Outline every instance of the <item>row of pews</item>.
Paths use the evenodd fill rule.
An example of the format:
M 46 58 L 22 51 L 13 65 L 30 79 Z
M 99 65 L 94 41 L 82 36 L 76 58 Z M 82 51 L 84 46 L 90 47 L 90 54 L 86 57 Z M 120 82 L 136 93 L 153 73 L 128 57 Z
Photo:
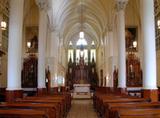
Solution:
M 100 118 L 160 118 L 160 103 L 156 102 L 150 102 L 150 100 L 148 99 L 141 98 L 125 95 L 127 94 L 118 94 L 110 93 L 96 92 L 94 95 L 93 99 L 93 103 L 94 107 L 96 110 L 98 114 L 99 117 L 100 115 Z
M 11 103 L 7 103 L 7 102 L 0 103 L 0 118 L 65 118 L 71 107 L 71 97 L 69 93 L 62 93 L 64 94 L 59 94 L 42 96 L 40 97 L 36 96 L 21 98 L 16 99 L 15 102 Z

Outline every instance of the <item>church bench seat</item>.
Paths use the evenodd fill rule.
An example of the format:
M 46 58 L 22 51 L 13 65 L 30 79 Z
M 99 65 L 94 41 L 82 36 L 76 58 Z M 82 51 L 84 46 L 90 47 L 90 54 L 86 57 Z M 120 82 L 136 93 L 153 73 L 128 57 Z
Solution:
M 104 95 L 106 96 L 102 95 L 104 96 L 99 97 L 96 102 L 96 107 L 97 111 L 101 117 L 104 113 L 105 112 L 105 108 L 104 105 L 108 103 L 117 103 L 124 102 L 122 103 L 129 102 L 147 102 L 147 99 L 140 98 L 127 96 L 122 95 L 124 96 L 121 96 L 117 95 L 119 96 L 113 95 Z
M 64 98 L 60 97 L 50 97 L 46 96 L 44 97 L 27 97 L 22 99 L 25 100 L 38 100 L 36 101 L 40 100 L 51 101 L 57 101 L 61 103 L 59 104 L 62 104 L 65 110 L 67 106 L 67 102 Z
M 52 104 L 50 103 L 57 104 L 58 104 L 60 109 L 60 113 L 61 117 L 64 117 L 66 115 L 65 112 L 64 103 L 63 105 L 62 100 L 55 99 L 57 100 L 51 99 L 49 100 L 41 98 L 42 99 L 38 98 L 40 99 L 36 98 L 38 99 L 18 99 L 15 101 L 20 102 L 25 103 L 23 102 L 30 103 L 45 103 Z
M 65 99 L 67 103 L 67 111 L 69 111 L 71 107 L 71 101 L 72 97 L 71 99 L 71 94 L 67 92 L 63 92 L 63 93 L 59 95 L 60 94 L 56 95 L 51 95 L 52 97 L 61 96 L 65 96 Z
M 144 103 L 148 102 L 148 99 L 140 98 L 129 96 L 123 94 L 123 95 L 107 94 L 98 93 L 95 95 L 94 102 L 94 106 L 97 111 L 97 112 L 100 117 L 104 117 L 106 113 L 106 108 L 107 104 L 112 103 L 133 103 L 138 102 L 138 103 L 142 102 L 146 102 Z
M 160 109 L 160 104 L 158 103 L 153 103 L 155 104 L 151 103 L 145 103 L 147 102 L 142 103 L 144 102 L 137 103 L 134 102 L 130 103 L 108 103 L 108 106 L 105 107 L 105 111 L 104 118 L 112 118 L 115 113 L 120 109 L 120 110 L 123 109 L 123 110 L 130 109 Z
M 139 115 L 135 116 L 137 115 L 131 116 L 122 116 L 119 118 L 160 118 L 160 114 L 155 114 L 147 115 L 149 114 L 145 115 L 141 115 L 137 116 Z
M 116 99 L 123 98 L 134 98 L 126 95 L 122 95 L 108 94 L 110 95 L 102 94 L 97 94 L 96 96 L 95 94 L 94 103 L 94 107 L 98 109 L 97 107 L 102 106 L 99 104 L 103 104 L 103 100 L 108 99 L 115 99 L 118 98 Z
M 14 109 L 8 108 L 10 109 L 0 109 L 0 117 L 3 118 L 49 118 L 46 113 L 45 111 L 41 110 L 27 109 Z
M 99 111 L 100 115 L 104 115 L 105 113 L 105 104 L 112 103 L 125 103 L 136 102 L 140 103 L 138 102 L 146 102 L 146 99 L 139 98 L 135 99 L 137 98 L 120 98 L 116 99 L 112 99 L 104 100 L 100 107 L 99 106 Z
M 115 114 L 113 114 L 115 115 L 108 118 L 159 118 L 160 116 L 160 109 L 154 109 L 150 108 L 146 109 L 140 109 L 134 108 L 136 109 L 121 109 L 117 110 Z
M 56 104 L 41 104 L 43 103 L 39 104 L 27 103 L 2 103 L 4 104 L 0 104 L 0 109 L 5 109 L 3 108 L 7 109 L 5 108 L 10 109 L 14 109 L 12 108 L 19 109 L 32 109 L 41 110 L 45 111 L 46 114 L 48 114 L 49 118 L 59 118 L 60 117 L 59 113 L 60 115 L 59 111 L 60 112 L 58 109 Z
M 52 99 L 57 100 L 55 99 L 62 100 L 64 105 L 65 105 L 65 111 L 68 112 L 71 107 L 71 98 L 70 94 L 65 93 L 65 94 L 49 95 L 51 96 L 40 97 L 34 96 L 36 97 L 26 97 L 23 99 L 42 99 L 40 98 L 47 99 Z

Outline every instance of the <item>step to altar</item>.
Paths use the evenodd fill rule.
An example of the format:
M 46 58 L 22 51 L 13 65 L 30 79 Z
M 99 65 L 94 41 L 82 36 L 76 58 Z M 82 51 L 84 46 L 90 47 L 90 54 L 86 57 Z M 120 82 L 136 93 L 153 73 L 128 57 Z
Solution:
M 89 99 L 93 97 L 93 93 L 87 92 L 75 92 L 71 94 L 73 99 Z

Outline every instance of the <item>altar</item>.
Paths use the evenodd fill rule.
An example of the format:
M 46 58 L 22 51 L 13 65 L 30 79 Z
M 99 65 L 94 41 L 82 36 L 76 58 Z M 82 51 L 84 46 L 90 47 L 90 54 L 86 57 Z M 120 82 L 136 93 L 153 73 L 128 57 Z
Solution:
M 75 84 L 73 85 L 74 89 L 74 92 L 81 93 L 89 93 L 90 91 L 90 84 Z
M 90 84 L 75 84 L 73 85 L 74 89 L 73 94 L 73 98 L 91 98 L 90 88 Z

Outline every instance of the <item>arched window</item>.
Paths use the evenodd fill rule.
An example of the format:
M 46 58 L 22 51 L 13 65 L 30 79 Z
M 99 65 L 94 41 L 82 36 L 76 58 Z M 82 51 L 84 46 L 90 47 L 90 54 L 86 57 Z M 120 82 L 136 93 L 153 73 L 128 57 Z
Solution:
M 76 45 L 78 46 L 82 46 L 80 45 L 86 46 L 87 45 L 87 41 L 83 38 L 81 38 L 77 41 Z

